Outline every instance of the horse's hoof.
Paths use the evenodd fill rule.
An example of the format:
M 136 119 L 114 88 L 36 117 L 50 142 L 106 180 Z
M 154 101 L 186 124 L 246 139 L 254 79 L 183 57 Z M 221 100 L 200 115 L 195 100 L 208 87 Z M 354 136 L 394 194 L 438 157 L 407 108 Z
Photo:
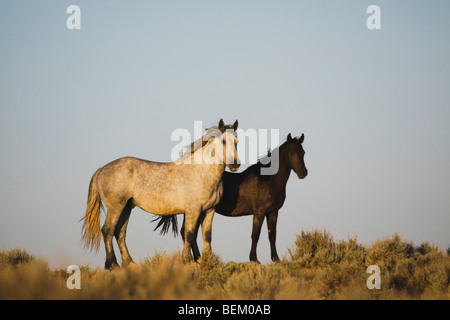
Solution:
M 116 263 L 118 262 L 105 262 L 105 269 L 108 270 L 112 271 L 119 270 L 120 268 L 120 266 Z

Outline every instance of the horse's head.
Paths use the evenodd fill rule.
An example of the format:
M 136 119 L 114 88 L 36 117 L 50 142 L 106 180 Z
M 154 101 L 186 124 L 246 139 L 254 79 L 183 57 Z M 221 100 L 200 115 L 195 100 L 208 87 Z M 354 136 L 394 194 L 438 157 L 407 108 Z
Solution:
M 238 141 L 237 137 L 236 130 L 238 126 L 238 121 L 236 120 L 233 125 L 225 125 L 222 119 L 219 122 L 217 127 L 213 127 L 218 131 L 211 138 L 214 148 L 211 155 L 215 158 L 215 163 L 224 164 L 232 171 L 237 171 L 240 165 L 240 161 L 237 152 L 237 145 Z
M 297 173 L 298 178 L 302 179 L 306 177 L 308 173 L 307 169 L 304 162 L 304 156 L 305 152 L 303 148 L 302 144 L 304 140 L 304 134 L 299 138 L 292 138 L 290 132 L 287 137 L 288 157 L 290 164 L 291 168 Z

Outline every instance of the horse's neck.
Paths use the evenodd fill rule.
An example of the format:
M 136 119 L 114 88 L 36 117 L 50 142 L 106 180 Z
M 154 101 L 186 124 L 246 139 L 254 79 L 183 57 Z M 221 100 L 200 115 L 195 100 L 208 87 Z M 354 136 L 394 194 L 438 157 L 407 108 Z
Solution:
M 278 149 L 279 155 L 279 164 L 277 173 L 272 176 L 272 181 L 281 187 L 285 187 L 289 178 L 291 170 L 291 167 L 289 162 L 289 158 L 288 152 L 286 146 L 282 146 Z
M 225 170 L 225 164 L 221 164 L 215 163 L 215 157 L 211 156 L 211 149 L 214 149 L 214 145 L 212 144 L 193 152 L 191 160 L 193 160 L 192 164 L 193 163 L 198 163 L 198 168 L 203 174 L 205 178 L 209 178 L 214 183 L 214 181 L 220 181 L 222 177 Z M 201 157 L 201 163 L 193 161 L 197 157 Z
M 183 163 L 186 164 L 191 164 L 204 165 L 208 164 L 213 163 L 215 159 L 211 156 L 211 149 L 215 146 L 212 144 L 208 144 L 196 149 L 193 153 L 192 150 L 197 142 L 196 141 L 191 144 L 190 150 L 185 153 L 178 159 L 173 162 L 177 164 Z

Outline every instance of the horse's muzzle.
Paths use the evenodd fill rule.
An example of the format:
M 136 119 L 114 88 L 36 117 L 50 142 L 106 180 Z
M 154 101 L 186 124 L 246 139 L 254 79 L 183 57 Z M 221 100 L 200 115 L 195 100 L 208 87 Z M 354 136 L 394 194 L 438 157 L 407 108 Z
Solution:
M 308 176 L 308 171 L 306 168 L 301 174 L 297 174 L 297 175 L 299 179 L 303 179 L 306 178 L 307 174 Z
M 238 164 L 229 164 L 228 167 L 230 170 L 230 171 L 234 172 L 238 171 L 238 170 L 240 166 L 239 162 Z

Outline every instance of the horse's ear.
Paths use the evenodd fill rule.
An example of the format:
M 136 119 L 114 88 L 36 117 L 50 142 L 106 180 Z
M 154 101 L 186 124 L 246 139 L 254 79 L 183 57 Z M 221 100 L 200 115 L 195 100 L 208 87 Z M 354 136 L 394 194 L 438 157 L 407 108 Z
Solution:
M 290 142 L 292 141 L 292 137 L 290 132 L 287 137 L 287 141 Z
M 237 120 L 233 123 L 232 127 L 234 131 L 235 130 L 238 128 L 238 120 Z
M 224 126 L 224 123 L 223 119 L 220 119 L 219 123 L 218 124 L 218 129 L 221 130 L 222 130 Z
M 300 143 L 303 143 L 305 137 L 303 133 L 299 140 Z

